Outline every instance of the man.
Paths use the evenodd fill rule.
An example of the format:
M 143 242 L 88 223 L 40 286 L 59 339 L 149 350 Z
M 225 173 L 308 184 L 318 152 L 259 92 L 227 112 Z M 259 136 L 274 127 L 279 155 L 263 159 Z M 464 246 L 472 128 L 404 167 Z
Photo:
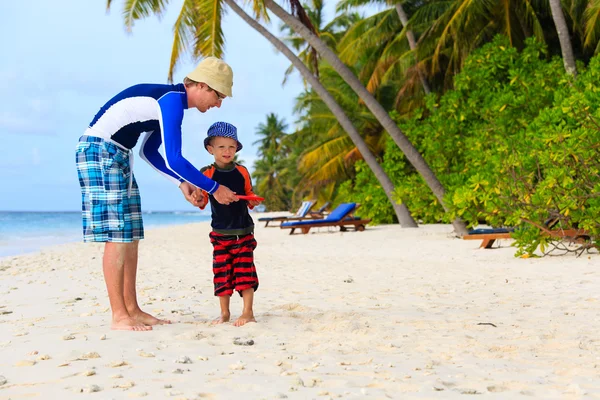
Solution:
M 206 191 L 223 205 L 240 200 L 230 189 L 213 181 L 205 176 L 182 156 L 181 125 L 185 108 L 195 108 L 203 113 L 214 107 L 219 108 L 224 98 L 232 96 L 233 75 L 230 66 L 216 57 L 207 57 L 179 85 L 139 84 L 126 89 L 114 97 L 100 109 L 79 141 L 76 152 L 77 169 L 82 193 L 82 209 L 84 242 L 104 242 L 103 270 L 112 312 L 112 329 L 142 331 L 151 330 L 153 325 L 168 323 L 142 311 L 137 303 L 136 292 L 136 278 L 139 240 L 143 239 L 143 228 L 140 195 L 133 173 L 133 149 L 142 133 L 145 133 L 139 155 L 158 172 L 174 183 L 178 185 L 184 196 L 194 207 L 198 204 L 192 194 L 197 186 Z M 163 143 L 165 158 L 159 152 L 159 146 Z

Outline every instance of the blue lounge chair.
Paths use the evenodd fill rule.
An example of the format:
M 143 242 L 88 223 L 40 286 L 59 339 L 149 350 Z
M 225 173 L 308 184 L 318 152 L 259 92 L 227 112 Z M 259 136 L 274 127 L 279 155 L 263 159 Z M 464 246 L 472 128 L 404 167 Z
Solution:
M 342 203 L 323 219 L 309 219 L 298 221 L 282 222 L 280 227 L 283 229 L 291 229 L 290 234 L 293 234 L 297 227 L 303 234 L 307 234 L 311 228 L 322 227 L 332 227 L 339 226 L 341 231 L 346 231 L 348 226 L 353 226 L 356 231 L 361 231 L 365 230 L 365 226 L 372 220 L 368 219 L 361 219 L 352 215 L 360 205 L 356 203 Z
M 308 217 L 308 213 L 315 203 L 314 201 L 303 201 L 300 207 L 296 213 L 290 216 L 285 216 L 265 217 L 259 218 L 258 221 L 265 222 L 265 227 L 269 227 L 268 226 L 270 222 L 278 221 L 282 222 L 285 221 L 300 220 Z

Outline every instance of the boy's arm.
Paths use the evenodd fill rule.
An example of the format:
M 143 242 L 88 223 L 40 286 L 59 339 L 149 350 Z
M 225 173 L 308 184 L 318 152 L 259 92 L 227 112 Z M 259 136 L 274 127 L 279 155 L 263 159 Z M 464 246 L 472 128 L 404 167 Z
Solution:
M 198 188 L 197 188 L 192 196 L 198 201 L 198 207 L 203 210 L 207 205 L 209 200 L 209 196 L 207 192 Z M 214 172 L 214 168 L 208 167 L 203 168 L 199 171 L 205 176 L 209 178 L 212 178 Z
M 236 166 L 244 178 L 245 183 L 245 187 L 244 190 L 246 195 L 254 195 L 252 183 L 250 175 L 248 171 L 245 167 L 241 165 Z M 251 209 L 260 204 L 260 201 L 255 200 L 251 200 L 249 201 L 248 202 L 248 207 Z
M 200 173 L 182 154 L 182 139 L 181 124 L 183 117 L 183 109 L 181 103 L 181 97 L 180 93 L 174 92 L 170 92 L 161 97 L 158 101 L 160 112 L 159 122 L 161 127 L 162 136 L 162 140 L 164 144 L 166 164 L 167 168 L 174 172 L 179 177 L 212 194 L 219 188 L 219 184 Z

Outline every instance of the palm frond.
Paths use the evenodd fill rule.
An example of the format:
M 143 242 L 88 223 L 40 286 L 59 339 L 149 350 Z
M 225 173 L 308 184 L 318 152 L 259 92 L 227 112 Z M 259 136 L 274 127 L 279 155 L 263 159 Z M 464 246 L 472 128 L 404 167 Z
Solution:
M 193 57 L 209 56 L 213 56 L 221 58 L 223 54 L 225 42 L 222 23 L 222 19 L 226 12 L 222 5 L 221 0 L 196 0 L 196 21 L 197 23 L 194 40 Z
M 598 51 L 598 47 L 600 47 L 600 0 L 590 0 L 589 4 L 584 14 L 585 20 L 585 36 L 584 45 L 589 48 L 596 45 L 596 54 Z
M 131 32 L 135 21 L 142 19 L 154 14 L 160 17 L 164 10 L 168 0 L 125 0 L 123 14 L 125 27 L 128 32 Z M 110 2 L 108 2 L 106 7 L 110 7 Z
M 303 180 L 307 186 L 320 186 L 328 184 L 343 177 L 347 179 L 348 177 L 346 168 L 346 164 L 344 161 L 344 154 L 340 154 L 335 157 L 328 160 L 313 173 L 305 176 Z
M 177 64 L 180 58 L 181 54 L 187 52 L 189 48 L 190 39 L 194 36 L 194 27 L 195 17 L 194 0 L 184 0 L 182 7 L 173 27 L 173 42 L 170 62 L 169 67 L 168 78 L 169 82 L 173 82 L 173 76 Z
M 382 0 L 342 0 L 337 3 L 336 8 L 336 12 L 340 12 L 345 11 L 351 8 L 355 8 L 373 4 L 380 5 L 384 4 L 388 4 L 388 1 Z
M 245 3 L 251 3 L 253 12 L 253 14 L 256 20 L 266 22 L 264 23 L 269 23 L 270 19 L 263 1 L 257 0 L 245 0 Z

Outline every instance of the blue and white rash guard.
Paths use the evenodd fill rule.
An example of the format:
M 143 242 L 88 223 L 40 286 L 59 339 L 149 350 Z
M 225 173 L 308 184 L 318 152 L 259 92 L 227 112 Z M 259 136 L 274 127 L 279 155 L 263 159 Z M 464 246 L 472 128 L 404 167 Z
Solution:
M 186 93 L 184 85 L 139 84 L 125 89 L 110 100 L 102 107 L 90 124 L 85 134 L 91 136 L 101 137 L 113 142 L 126 149 L 132 149 L 137 143 L 142 133 L 147 132 L 138 154 L 156 170 L 172 182 L 178 185 L 183 181 L 187 181 L 211 194 L 218 190 L 219 184 L 208 178 L 182 156 L 182 133 L 181 128 L 184 112 L 188 107 Z M 159 151 L 160 144 L 164 144 L 164 159 Z

